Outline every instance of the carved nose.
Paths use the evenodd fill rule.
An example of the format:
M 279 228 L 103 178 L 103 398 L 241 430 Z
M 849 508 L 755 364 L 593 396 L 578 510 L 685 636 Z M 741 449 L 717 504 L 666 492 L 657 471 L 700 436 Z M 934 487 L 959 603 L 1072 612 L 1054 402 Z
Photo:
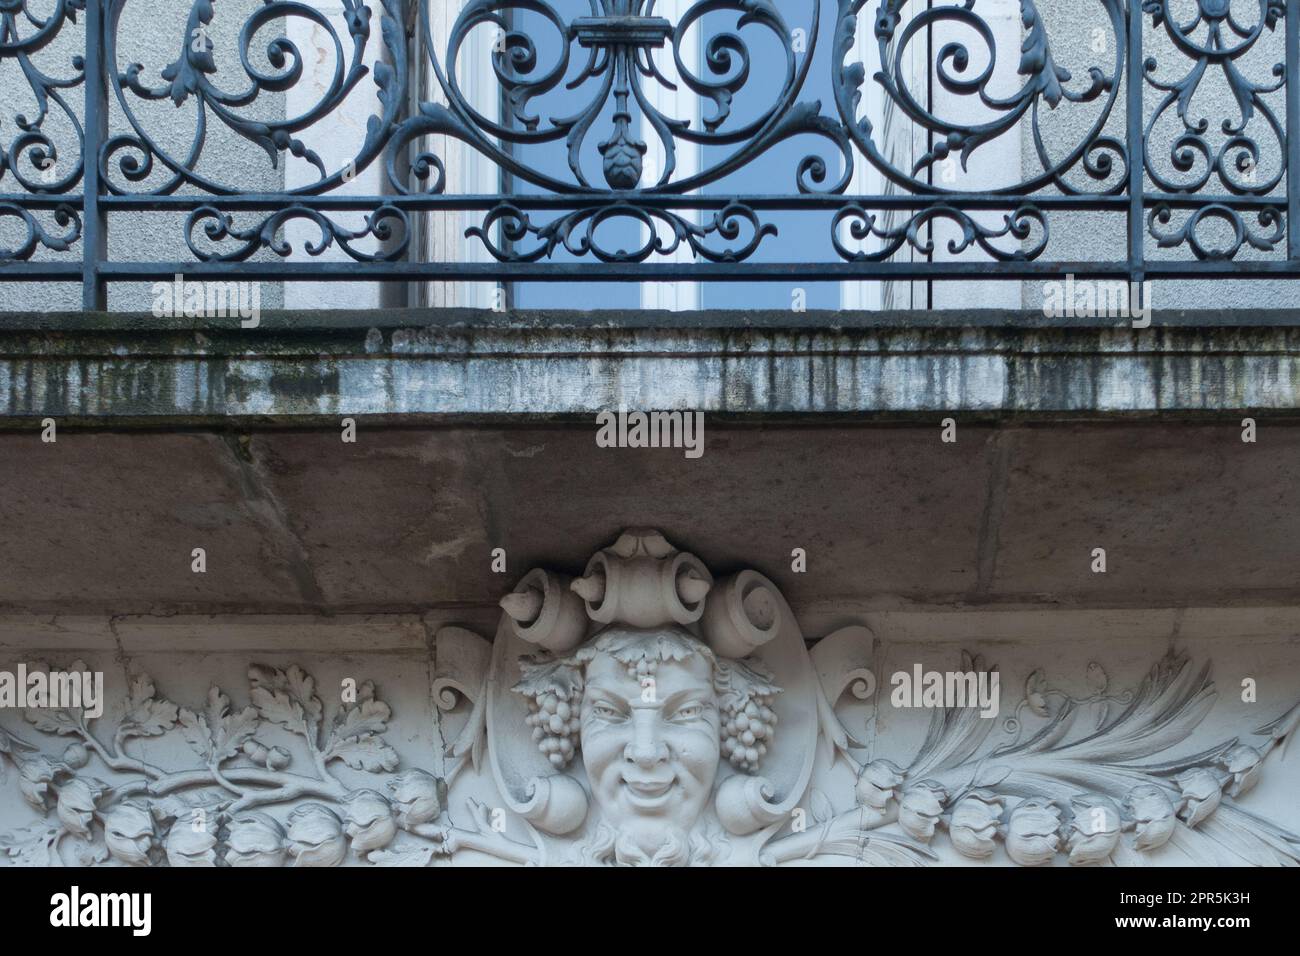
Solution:
M 641 711 L 633 713 L 634 731 L 633 739 L 626 745 L 624 753 L 625 759 L 642 767 L 651 767 L 660 762 L 666 761 L 669 756 L 668 749 L 658 733 L 657 713 L 649 711 Z

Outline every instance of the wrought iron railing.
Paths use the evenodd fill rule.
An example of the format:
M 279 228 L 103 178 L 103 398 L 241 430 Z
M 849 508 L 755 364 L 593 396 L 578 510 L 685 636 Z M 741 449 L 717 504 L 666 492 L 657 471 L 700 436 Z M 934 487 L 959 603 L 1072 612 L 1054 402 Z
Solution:
M 1300 11 L 1284 0 L 1057 0 L 1054 9 L 1088 9 L 1098 25 L 1084 45 L 1095 61 L 1085 69 L 1063 67 L 1047 0 L 1021 0 L 1013 36 L 997 32 L 986 14 L 997 0 L 701 0 L 670 21 L 645 0 L 337 0 L 334 16 L 304 2 L 270 0 L 243 12 L 232 50 L 217 50 L 225 0 L 166 0 L 183 7 L 167 61 L 144 68 L 124 51 L 123 17 L 162 0 L 0 0 L 0 226 L 0 280 L 80 282 L 84 308 L 103 308 L 107 283 L 191 276 L 346 280 L 873 280 L 1046 277 L 1070 273 L 1131 279 L 1300 276 Z M 166 262 L 110 255 L 110 230 L 126 214 L 132 230 L 182 226 Z M 292 163 L 311 172 L 290 186 L 250 188 L 222 164 L 222 151 L 247 146 L 278 171 Z M 1124 227 L 1108 254 L 1074 260 L 1054 254 L 1062 234 L 1116 216 Z M 335 68 L 304 110 L 283 103 L 311 66 L 287 22 L 306 28 Z M 474 214 L 463 248 L 428 249 L 412 240 L 424 218 Z M 322 159 L 321 139 L 339 138 L 345 101 L 366 103 L 365 129 L 340 163 Z M 490 66 L 469 92 L 461 60 L 477 30 L 491 34 Z M 497 170 L 497 191 L 467 194 L 464 155 Z M 823 244 L 785 239 L 778 219 L 794 214 L 813 220 Z M 310 224 L 315 238 L 294 252 L 284 234 L 297 219 Z M 1007 163 L 974 177 L 970 171 L 1001 139 Z M 697 107 L 685 120 L 658 105 L 665 90 Z M 1216 85 L 1231 108 L 1209 116 L 1200 96 Z M 906 143 L 922 143 L 900 160 L 879 117 Z M 743 115 L 739 103 L 754 88 L 767 102 Z M 157 128 L 175 129 L 178 110 L 186 132 L 173 144 Z M 698 159 L 685 171 L 675 159 L 688 145 Z M 997 89 L 1010 64 L 1017 89 Z

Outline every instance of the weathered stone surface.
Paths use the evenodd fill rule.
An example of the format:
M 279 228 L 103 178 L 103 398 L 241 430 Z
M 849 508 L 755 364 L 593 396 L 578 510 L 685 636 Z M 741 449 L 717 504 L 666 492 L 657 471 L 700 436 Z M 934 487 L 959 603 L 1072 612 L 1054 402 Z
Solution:
M 92 604 L 139 608 L 152 605 L 265 604 L 268 608 L 310 605 L 320 599 L 310 588 L 310 574 L 274 500 L 258 489 L 237 438 L 211 434 L 64 434 L 48 445 L 35 432 L 5 434 L 0 462 L 6 528 L 0 540 L 4 602 L 23 606 Z M 205 548 L 207 565 L 218 574 L 191 572 L 192 550 Z
M 1243 327 L 1244 313 L 1157 313 L 1152 329 L 1051 321 L 1027 312 L 820 314 L 765 313 L 637 314 L 522 313 L 503 316 L 451 309 L 447 312 L 398 312 L 379 318 L 357 313 L 267 313 L 259 329 L 238 330 L 236 322 L 161 321 L 150 316 L 0 316 L 0 427 L 47 416 L 86 421 L 197 422 L 268 417 L 317 420 L 347 415 L 487 419 L 519 415 L 589 415 L 602 409 L 686 409 L 732 414 L 866 414 L 897 417 L 940 412 L 1010 413 L 1053 416 L 1294 410 L 1300 390 L 1300 331 L 1286 325 L 1287 314 L 1249 314 L 1254 327 Z
M 1244 444 L 1237 424 L 1118 423 L 1052 426 L 968 424 L 959 416 L 956 444 L 942 443 L 940 423 L 769 427 L 706 418 L 704 457 L 691 461 L 678 449 L 601 449 L 594 423 L 468 428 L 387 428 L 362 421 L 355 444 L 343 443 L 338 428 L 178 433 L 62 429 L 55 444 L 43 444 L 37 428 L 0 434 L 0 486 L 4 493 L 5 534 L 0 539 L 0 607 L 58 615 L 239 612 L 420 613 L 433 608 L 475 614 L 499 598 L 501 584 L 546 559 L 571 573 L 618 527 L 670 523 L 684 527 L 683 546 L 708 550 L 722 570 L 748 562 L 776 580 L 801 612 L 833 624 L 859 613 L 947 607 L 1277 607 L 1300 600 L 1291 560 L 1300 531 L 1291 502 L 1300 444 L 1293 428 L 1261 420 L 1258 443 Z M 1092 549 L 1107 549 L 1107 574 L 1091 573 Z M 208 572 L 191 573 L 191 551 L 206 548 Z M 506 549 L 506 574 L 491 573 L 492 549 Z M 790 570 L 795 547 L 807 551 L 807 574 Z
M 1290 592 L 1286 569 L 1295 567 L 1296 542 L 1300 540 L 1300 515 L 1294 505 L 1294 480 L 1300 461 L 1300 435 L 1291 427 L 1266 428 L 1260 444 L 1242 443 L 1239 424 L 1187 425 L 1169 429 L 1085 429 L 1067 426 L 1017 431 L 1012 439 L 1006 490 L 1007 508 L 1000 525 L 994 590 L 1047 595 L 1071 591 L 1087 602 L 1113 595 L 1160 604 L 1179 595 Z M 1092 549 L 1107 550 L 1107 574 L 1090 572 Z

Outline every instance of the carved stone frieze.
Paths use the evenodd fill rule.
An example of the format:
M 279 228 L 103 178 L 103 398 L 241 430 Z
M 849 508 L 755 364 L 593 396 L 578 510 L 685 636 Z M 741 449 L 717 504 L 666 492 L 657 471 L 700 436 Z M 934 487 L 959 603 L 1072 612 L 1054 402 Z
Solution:
M 33 825 L 0 828 L 0 848 L 15 865 L 54 865 L 67 860 L 123 865 L 244 866 L 430 865 L 434 863 L 772 865 L 814 862 L 907 865 L 968 861 L 1085 865 L 1168 863 L 1300 864 L 1300 836 L 1251 808 L 1251 790 L 1300 725 L 1300 703 L 1226 739 L 1199 740 L 1198 730 L 1216 702 L 1209 666 L 1171 649 L 1134 688 L 1114 687 L 1100 663 L 1086 669 L 1086 696 L 1060 689 L 1039 669 L 1016 691 L 1004 689 L 999 717 L 972 701 L 935 707 L 920 745 L 896 745 L 859 717 L 868 697 L 883 708 L 888 691 L 873 689 L 871 634 L 861 627 L 844 628 L 809 646 L 782 594 L 770 580 L 751 570 L 716 579 L 700 558 L 678 551 L 658 532 L 637 530 L 592 557 L 580 578 L 534 569 L 506 596 L 494 641 L 457 627 L 437 633 L 433 693 L 446 751 L 407 767 L 385 738 L 393 712 L 372 683 L 362 683 L 335 708 L 303 668 L 252 665 L 239 702 L 215 685 L 196 707 L 172 702 L 141 672 L 132 676 L 124 716 L 111 728 L 75 709 L 24 711 L 24 729 L 0 729 L 0 788 L 14 788 L 42 818 Z M 137 741 L 168 735 L 183 741 L 190 758 L 182 767 L 160 767 L 135 755 Z M 958 672 L 977 678 L 997 669 L 965 653 Z

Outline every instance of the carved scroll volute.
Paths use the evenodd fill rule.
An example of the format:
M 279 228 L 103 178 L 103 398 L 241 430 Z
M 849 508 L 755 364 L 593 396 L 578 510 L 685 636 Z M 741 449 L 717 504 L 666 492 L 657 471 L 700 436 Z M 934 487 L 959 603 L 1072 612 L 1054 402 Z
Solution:
M 776 585 L 758 572 L 745 571 L 724 581 L 710 598 L 703 625 L 707 642 L 722 655 L 739 656 L 722 650 L 723 646 L 742 650 L 757 643 L 762 646 L 747 655 L 770 671 L 783 690 L 772 703 L 779 722 L 773 748 L 767 753 L 757 775 L 734 773 L 719 784 L 714 806 L 722 826 L 735 835 L 746 835 L 787 818 L 803 798 L 810 781 L 817 752 L 818 728 L 817 682 L 799 625 Z M 753 617 L 745 616 L 746 598 Z
M 523 698 L 510 690 L 520 679 L 519 657 L 534 652 L 534 647 L 515 634 L 513 621 L 507 613 L 501 621 L 493 647 L 492 665 L 488 681 L 487 718 L 488 753 L 496 786 L 507 806 L 541 831 L 555 835 L 563 835 L 577 830 L 585 820 L 588 806 L 586 794 L 581 785 L 566 773 L 559 773 L 520 729 L 525 727 L 529 711 Z
M 499 602 L 504 611 L 511 632 L 522 641 L 556 653 L 562 653 L 576 647 L 585 637 L 589 623 L 583 600 L 571 589 L 571 577 L 535 568 L 521 580 L 513 592 Z
M 585 600 L 587 613 L 593 621 L 603 625 L 616 621 L 636 627 L 651 628 L 674 623 L 685 626 L 697 622 L 704 612 L 706 598 L 713 584 L 713 577 L 702 562 L 693 555 L 672 549 L 663 551 L 654 547 L 654 539 L 636 538 L 630 533 L 624 535 L 614 548 L 603 550 L 592 557 L 582 578 L 574 582 L 573 588 Z
M 742 658 L 750 655 L 777 636 L 782 600 L 773 583 L 755 571 L 746 569 L 719 582 L 709 594 L 703 614 L 703 629 L 709 644 L 718 654 L 728 658 Z

